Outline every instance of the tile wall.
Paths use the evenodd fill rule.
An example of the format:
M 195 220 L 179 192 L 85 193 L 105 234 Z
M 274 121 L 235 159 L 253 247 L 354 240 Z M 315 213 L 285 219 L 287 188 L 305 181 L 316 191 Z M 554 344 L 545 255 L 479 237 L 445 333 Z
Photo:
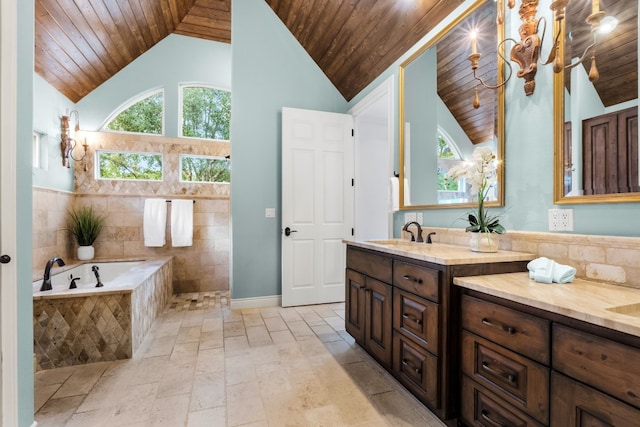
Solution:
M 506 235 L 499 235 L 500 249 L 532 253 L 540 257 L 547 257 L 561 264 L 569 265 L 577 269 L 577 277 L 585 278 L 640 288 L 640 238 L 539 232 L 508 231 Z M 463 245 L 469 245 L 469 234 L 460 229 L 441 228 L 424 226 L 425 232 L 436 231 L 437 235 L 432 238 L 434 242 L 438 242 Z
M 229 290 L 230 220 L 229 184 L 203 184 L 181 183 L 178 174 L 178 161 L 180 153 L 216 156 L 223 156 L 229 153 L 229 143 L 186 139 L 155 137 L 96 132 L 86 134 L 90 149 L 88 155 L 88 171 L 84 172 L 80 166 L 75 169 L 75 179 L 76 187 L 74 193 L 38 188 L 33 188 L 33 259 L 34 277 L 41 276 L 46 261 L 53 256 L 60 256 L 72 262 L 76 259 L 74 242 L 68 232 L 66 224 L 68 210 L 75 206 L 91 206 L 106 214 L 107 220 L 105 228 L 94 245 L 96 250 L 96 258 L 108 259 L 134 257 L 174 256 L 173 269 L 173 284 L 175 293 Z M 193 247 L 172 247 L 169 227 L 171 208 L 169 203 L 167 214 L 166 245 L 160 248 L 143 246 L 143 216 L 144 200 L 148 197 L 172 199 L 181 198 L 195 199 Z M 95 149 L 163 152 L 165 179 L 159 183 L 131 181 L 98 180 L 94 178 L 93 155 Z

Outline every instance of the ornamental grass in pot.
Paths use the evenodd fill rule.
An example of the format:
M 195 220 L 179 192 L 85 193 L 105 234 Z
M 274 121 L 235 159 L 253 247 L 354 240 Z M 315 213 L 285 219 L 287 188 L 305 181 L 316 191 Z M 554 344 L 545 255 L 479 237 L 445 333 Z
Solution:
M 92 207 L 81 207 L 75 208 L 69 212 L 69 219 L 68 226 L 78 245 L 77 258 L 80 260 L 88 260 L 93 259 L 95 253 L 93 244 L 104 227 L 105 217 L 96 212 Z

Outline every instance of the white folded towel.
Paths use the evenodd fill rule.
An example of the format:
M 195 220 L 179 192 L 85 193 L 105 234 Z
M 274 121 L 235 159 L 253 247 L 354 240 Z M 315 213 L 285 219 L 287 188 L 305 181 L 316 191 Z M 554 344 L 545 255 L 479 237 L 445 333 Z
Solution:
M 193 236 L 193 200 L 175 199 L 170 202 L 172 202 L 171 213 L 171 229 L 172 247 L 181 247 L 192 246 Z
M 527 265 L 529 272 L 529 277 L 537 282 L 546 283 L 568 283 L 572 282 L 576 274 L 576 269 L 570 266 L 560 264 L 552 260 L 545 257 L 540 257 L 529 262 Z
M 144 244 L 148 247 L 161 247 L 165 245 L 166 213 L 166 199 L 146 199 L 144 205 L 143 226 Z

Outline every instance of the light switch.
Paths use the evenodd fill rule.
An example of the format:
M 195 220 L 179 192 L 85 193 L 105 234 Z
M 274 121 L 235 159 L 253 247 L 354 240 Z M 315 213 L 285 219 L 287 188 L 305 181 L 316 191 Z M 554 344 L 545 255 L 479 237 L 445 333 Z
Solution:
M 268 218 L 274 218 L 276 215 L 276 209 L 274 208 L 266 208 L 265 211 L 265 217 Z

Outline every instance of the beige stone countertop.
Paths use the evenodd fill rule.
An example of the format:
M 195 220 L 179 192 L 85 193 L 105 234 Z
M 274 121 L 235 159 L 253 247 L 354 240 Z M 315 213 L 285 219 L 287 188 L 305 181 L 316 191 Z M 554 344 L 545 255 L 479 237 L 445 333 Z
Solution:
M 405 239 L 391 239 L 389 240 L 377 240 L 365 241 L 343 240 L 348 245 L 368 249 L 434 263 L 442 265 L 449 265 L 472 264 L 499 262 L 528 261 L 535 259 L 535 254 L 521 252 L 500 250 L 494 253 L 482 253 L 470 251 L 469 247 L 435 242 L 431 244 L 412 242 Z
M 529 278 L 528 272 L 479 276 L 459 277 L 454 278 L 454 284 L 470 289 L 583 321 L 640 337 L 640 289 L 633 288 L 582 279 L 575 279 L 573 283 L 563 284 L 551 284 L 539 283 Z

